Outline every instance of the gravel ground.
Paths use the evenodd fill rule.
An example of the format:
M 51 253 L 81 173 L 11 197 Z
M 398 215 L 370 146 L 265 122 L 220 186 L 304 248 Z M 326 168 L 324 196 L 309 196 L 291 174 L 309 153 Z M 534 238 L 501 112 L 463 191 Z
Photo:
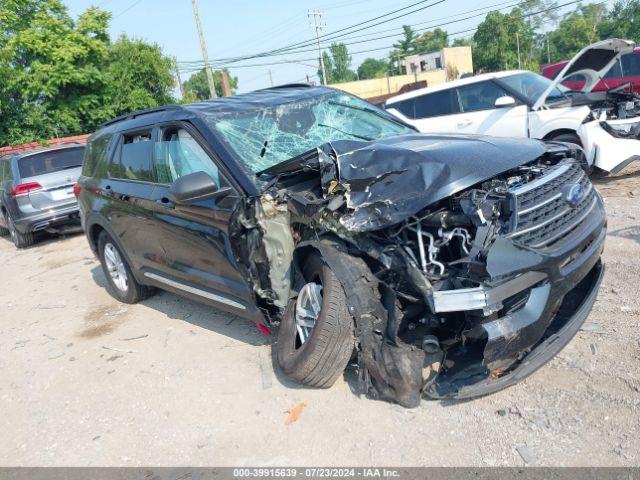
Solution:
M 274 465 L 487 466 L 501 465 L 612 466 L 640 465 L 640 288 L 640 169 L 596 182 L 607 202 L 609 233 L 604 256 L 608 268 L 596 306 L 583 329 L 555 359 L 524 382 L 505 391 L 473 401 L 450 403 L 424 401 L 419 408 L 411 410 L 357 396 L 350 390 L 356 379 L 351 371 L 330 390 L 306 389 L 286 381 L 272 366 L 269 341 L 252 324 L 164 292 L 136 306 L 118 304 L 104 289 L 105 279 L 83 236 L 50 238 L 25 251 L 16 251 L 7 239 L 0 239 L 1 286 L 0 291 L 0 452 L 0 466 Z M 305 401 L 298 420 L 287 425 L 287 410 Z

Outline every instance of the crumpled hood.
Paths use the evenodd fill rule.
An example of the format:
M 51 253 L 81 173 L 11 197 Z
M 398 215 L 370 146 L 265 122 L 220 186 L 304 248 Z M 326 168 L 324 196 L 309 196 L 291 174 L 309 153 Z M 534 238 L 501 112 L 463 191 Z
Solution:
M 544 154 L 549 147 L 539 140 L 502 138 L 468 135 L 442 135 L 416 134 L 400 136 L 374 142 L 358 141 L 337 141 L 323 145 L 319 150 L 319 155 L 323 190 L 327 196 L 339 185 L 347 191 L 347 205 L 351 212 L 341 217 L 340 223 L 349 230 L 363 232 L 388 227 L 404 220 L 430 205 L 449 196 L 506 171 L 534 160 Z

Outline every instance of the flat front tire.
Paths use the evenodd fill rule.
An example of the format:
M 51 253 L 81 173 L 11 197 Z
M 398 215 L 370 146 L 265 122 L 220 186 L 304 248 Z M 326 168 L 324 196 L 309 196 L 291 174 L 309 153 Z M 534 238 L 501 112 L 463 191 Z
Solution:
M 134 304 L 149 297 L 153 294 L 153 289 L 138 283 L 132 273 L 129 265 L 125 257 L 113 239 L 103 230 L 98 237 L 98 253 L 102 268 L 108 284 L 110 293 L 118 300 L 124 303 L 130 304 Z
M 346 367 L 354 348 L 354 321 L 349 313 L 343 287 L 329 267 L 323 261 L 319 254 L 312 254 L 306 259 L 303 271 L 305 283 L 297 298 L 290 301 L 285 311 L 275 347 L 277 362 L 287 376 L 303 384 L 319 388 L 327 388 L 333 385 Z

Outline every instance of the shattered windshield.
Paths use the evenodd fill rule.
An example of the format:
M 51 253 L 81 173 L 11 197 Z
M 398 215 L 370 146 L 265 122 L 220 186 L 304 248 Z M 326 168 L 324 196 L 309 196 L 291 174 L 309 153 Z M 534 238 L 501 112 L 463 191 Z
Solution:
M 537 74 L 529 72 L 530 73 L 522 73 L 500 78 L 499 81 L 502 82 L 525 97 L 530 104 L 534 104 L 538 99 L 546 90 L 552 82 L 552 80 Z M 546 101 L 552 102 L 566 99 L 565 93 L 572 91 L 560 84 L 549 93 Z
M 256 173 L 318 147 L 324 143 L 339 140 L 376 140 L 407 133 L 416 133 L 411 129 L 390 119 L 382 112 L 367 102 L 340 92 L 330 92 L 311 98 L 307 98 L 272 106 L 257 108 L 251 111 L 227 112 L 207 115 L 207 121 L 214 131 L 237 156 L 247 169 Z

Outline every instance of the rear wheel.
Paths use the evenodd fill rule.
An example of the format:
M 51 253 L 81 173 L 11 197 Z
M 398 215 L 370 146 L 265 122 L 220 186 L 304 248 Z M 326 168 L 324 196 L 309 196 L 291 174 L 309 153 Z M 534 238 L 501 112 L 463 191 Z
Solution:
M 297 298 L 289 302 L 280 327 L 276 349 L 276 355 L 278 363 L 286 375 L 303 384 L 321 388 L 329 388 L 343 372 L 351 356 L 354 346 L 354 325 L 352 316 L 349 314 L 344 289 L 333 272 L 322 260 L 319 254 L 312 254 L 307 258 L 303 272 L 305 283 Z
M 133 304 L 145 299 L 153 294 L 153 289 L 138 283 L 133 275 L 129 266 L 124 256 L 111 237 L 105 231 L 101 231 L 98 241 L 98 251 L 103 271 L 109 285 L 110 293 L 118 300 L 124 303 Z
M 34 234 L 30 232 L 24 234 L 19 232 L 16 227 L 10 215 L 8 213 L 5 218 L 8 226 L 8 230 L 12 240 L 17 249 L 21 249 L 26 248 L 32 246 L 35 242 Z

